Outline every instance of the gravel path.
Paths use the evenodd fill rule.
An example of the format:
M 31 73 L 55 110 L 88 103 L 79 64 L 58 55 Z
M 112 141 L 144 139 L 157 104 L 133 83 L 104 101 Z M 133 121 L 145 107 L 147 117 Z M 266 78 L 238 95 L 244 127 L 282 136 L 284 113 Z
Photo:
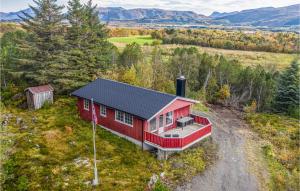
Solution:
M 268 181 L 268 174 L 265 169 L 265 165 L 260 150 L 259 141 L 254 133 L 250 131 L 244 121 L 238 118 L 236 114 L 229 110 L 221 107 L 215 107 L 213 113 L 209 116 L 213 124 L 213 130 L 212 139 L 219 145 L 218 160 L 202 174 L 193 178 L 191 182 L 177 188 L 176 191 L 247 191 L 266 190 L 266 183 L 261 183 Z

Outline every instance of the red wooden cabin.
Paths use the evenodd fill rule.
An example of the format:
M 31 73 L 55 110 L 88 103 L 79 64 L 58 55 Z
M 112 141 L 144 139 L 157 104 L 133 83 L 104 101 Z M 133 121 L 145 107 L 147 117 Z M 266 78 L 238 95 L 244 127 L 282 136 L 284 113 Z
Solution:
M 146 149 L 155 148 L 165 151 L 177 151 L 185 149 L 211 134 L 212 126 L 209 120 L 204 117 L 191 114 L 191 106 L 198 101 L 175 95 L 167 94 L 114 81 L 103 79 L 98 79 L 72 93 L 72 95 L 78 98 L 77 106 L 80 115 L 83 119 L 92 121 L 91 99 L 93 99 L 98 119 L 98 125 L 141 146 Z M 184 86 L 177 88 L 177 94 L 184 93 Z M 184 80 L 176 84 L 184 84 Z

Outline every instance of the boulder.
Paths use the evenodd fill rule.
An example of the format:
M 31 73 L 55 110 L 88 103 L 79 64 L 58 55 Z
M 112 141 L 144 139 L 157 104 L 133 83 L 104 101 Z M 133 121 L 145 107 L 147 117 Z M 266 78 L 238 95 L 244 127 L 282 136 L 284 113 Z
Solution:
M 27 127 L 24 123 L 22 126 L 21 124 L 20 130 L 25 130 L 29 127 L 28 126 Z
M 23 123 L 23 119 L 20 117 L 16 117 L 16 123 L 17 125 L 21 125 Z
M 148 183 L 148 188 L 151 190 L 154 186 L 158 180 L 160 178 L 155 174 L 153 174 L 150 179 Z
M 32 122 L 35 123 L 37 122 L 37 117 L 33 116 L 35 117 L 32 117 Z

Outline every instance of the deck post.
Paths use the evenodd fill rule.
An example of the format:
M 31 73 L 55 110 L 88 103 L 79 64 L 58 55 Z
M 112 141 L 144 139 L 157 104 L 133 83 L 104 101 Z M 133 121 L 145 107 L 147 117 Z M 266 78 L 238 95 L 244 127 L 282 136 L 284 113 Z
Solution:
M 168 151 L 163 151 L 165 150 L 158 149 L 157 154 L 157 159 L 160 160 L 167 160 L 168 158 L 168 153 L 169 155 Z

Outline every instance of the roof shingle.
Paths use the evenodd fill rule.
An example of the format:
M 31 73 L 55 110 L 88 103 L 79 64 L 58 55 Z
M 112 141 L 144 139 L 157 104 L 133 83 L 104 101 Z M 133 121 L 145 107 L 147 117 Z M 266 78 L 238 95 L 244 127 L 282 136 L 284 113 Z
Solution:
M 149 119 L 164 107 L 175 99 L 177 97 L 174 95 L 168 94 L 130 85 L 123 83 L 105 79 L 96 79 L 96 80 L 77 90 L 70 94 L 82 98 L 89 99 L 93 98 L 94 102 L 129 113 L 144 119 Z
M 48 84 L 49 85 L 43 85 L 39 86 L 31 87 L 26 88 L 25 91 L 29 90 L 30 92 L 35 93 L 39 93 L 49 91 L 54 91 L 54 90 L 52 86 Z

